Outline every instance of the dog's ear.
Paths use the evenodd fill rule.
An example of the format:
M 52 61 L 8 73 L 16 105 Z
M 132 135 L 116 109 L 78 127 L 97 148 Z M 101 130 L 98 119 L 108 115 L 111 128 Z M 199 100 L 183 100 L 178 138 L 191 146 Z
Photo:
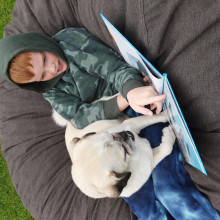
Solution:
M 73 150 L 74 148 L 76 143 L 81 139 L 77 137 L 73 138 L 72 141 L 68 144 L 67 145 L 67 149 L 71 158 L 72 162 L 73 160 L 72 161 Z
M 92 135 L 96 134 L 96 132 L 91 132 L 86 134 L 81 138 L 85 138 Z
M 74 139 L 73 137 L 71 144 L 75 144 L 74 145 L 81 139 L 77 137 L 75 137 Z
M 75 145 L 79 140 L 87 137 L 91 135 L 93 135 L 97 133 L 95 132 L 92 132 L 85 134 L 82 138 L 78 138 L 78 137 L 73 138 L 71 144 Z
M 118 180 L 114 187 L 116 188 L 118 192 L 118 196 L 120 195 L 124 187 L 126 186 L 129 179 L 131 175 L 131 172 L 119 173 L 113 171 L 110 173 L 118 179 Z

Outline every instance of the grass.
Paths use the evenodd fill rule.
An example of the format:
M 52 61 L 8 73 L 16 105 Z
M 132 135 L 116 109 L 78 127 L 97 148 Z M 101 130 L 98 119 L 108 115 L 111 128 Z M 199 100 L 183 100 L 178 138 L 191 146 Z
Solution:
M 2 152 L 0 152 L 0 220 L 28 220 L 33 219 L 29 213 L 24 207 L 21 202 L 20 198 L 17 194 L 14 188 L 13 184 L 9 175 L 7 165 L 5 160 L 3 157 Z
M 20 198 L 16 192 L 15 190 L 9 174 L 8 172 L 8 168 L 5 160 L 2 154 L 1 149 L 0 152 L 0 220 L 29 220 L 33 219 L 32 217 L 22 204 Z M 15 1 L 16 0 L 0 0 L 0 40 L 3 36 L 3 32 L 5 27 L 7 23 L 11 22 L 11 12 L 13 8 Z
M 7 23 L 11 22 L 11 12 L 13 8 L 15 1 L 16 0 L 0 0 L 0 40 L 3 36 L 3 32 L 4 28 L 5 27 Z

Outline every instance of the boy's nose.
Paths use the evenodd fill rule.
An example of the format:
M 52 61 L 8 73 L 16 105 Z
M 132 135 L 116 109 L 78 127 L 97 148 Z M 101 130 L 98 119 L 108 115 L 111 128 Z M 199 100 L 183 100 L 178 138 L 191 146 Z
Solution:
M 48 64 L 45 68 L 45 72 L 50 73 L 48 74 L 56 73 L 57 70 L 56 67 L 55 63 L 50 63 L 52 64 Z

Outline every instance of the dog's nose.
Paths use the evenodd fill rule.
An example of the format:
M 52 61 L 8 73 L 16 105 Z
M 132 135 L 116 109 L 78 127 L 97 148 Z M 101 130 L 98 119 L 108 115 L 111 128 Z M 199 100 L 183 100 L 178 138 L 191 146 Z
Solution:
M 125 142 L 128 138 L 128 135 L 127 135 L 126 131 L 121 131 L 123 132 L 119 132 L 118 134 Z
M 126 132 L 130 138 L 134 141 L 135 139 L 134 134 L 130 131 L 126 131 Z
M 120 135 L 121 138 L 125 141 L 127 141 L 130 137 L 134 142 L 134 136 L 132 132 L 128 131 L 121 131 L 123 132 L 119 132 L 118 135 Z

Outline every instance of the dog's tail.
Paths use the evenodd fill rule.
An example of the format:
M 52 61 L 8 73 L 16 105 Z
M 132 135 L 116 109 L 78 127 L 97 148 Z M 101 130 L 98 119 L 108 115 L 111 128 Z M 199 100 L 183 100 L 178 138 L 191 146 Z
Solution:
M 53 109 L 52 113 L 52 117 L 56 124 L 62 127 L 65 127 L 67 125 L 68 121 L 65 119 Z

